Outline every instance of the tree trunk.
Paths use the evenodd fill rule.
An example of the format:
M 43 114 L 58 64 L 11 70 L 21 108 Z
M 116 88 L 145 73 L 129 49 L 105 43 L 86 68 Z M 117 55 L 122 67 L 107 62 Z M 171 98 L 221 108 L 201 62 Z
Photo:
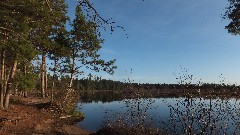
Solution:
M 25 64 L 24 67 L 24 75 L 26 78 L 27 74 L 27 64 Z M 24 90 L 23 96 L 26 98 L 27 96 L 27 91 Z
M 54 67 L 53 71 L 54 71 L 52 84 L 51 95 L 51 101 L 55 100 L 54 99 L 54 97 L 53 99 L 54 95 L 55 84 L 56 78 L 56 72 L 58 65 L 58 61 L 55 57 L 54 62 Z
M 14 95 L 18 95 L 17 85 L 16 83 L 14 90 Z
M 26 92 L 25 90 L 23 95 L 26 99 L 28 95 L 27 94 L 27 90 Z
M 1 82 L 0 91 L 0 108 L 1 110 L 4 109 L 3 103 L 4 99 L 3 101 L 4 98 L 4 95 L 2 83 Z
M 71 88 L 72 88 L 73 82 L 73 78 L 75 73 L 74 68 L 75 68 L 74 63 L 75 65 L 75 58 L 73 61 L 72 71 L 71 72 L 70 79 L 68 87 Z
M 45 71 L 46 73 L 46 53 L 44 52 L 43 51 L 42 58 L 41 73 L 41 95 L 44 99 L 46 96 L 45 92 L 46 94 L 46 85 L 45 87 L 46 83 L 45 80 L 46 82 L 46 76 L 45 78 L 46 74 Z
M 10 75 L 9 73 L 9 78 L 7 82 L 6 93 L 5 92 L 4 103 L 4 108 L 7 109 L 8 109 L 9 105 L 10 93 L 14 77 L 16 72 L 17 66 L 17 60 L 14 60 L 14 62 L 11 68 Z
M 44 84 L 45 88 L 45 97 L 48 97 L 48 89 L 47 91 L 48 83 L 48 78 L 46 68 L 45 66 L 45 77 L 44 75 L 45 79 L 44 77 L 45 86 Z
M 74 46 L 73 50 L 72 63 L 71 72 L 70 70 L 71 74 L 70 72 L 70 77 L 69 86 L 67 87 L 72 88 L 73 83 L 73 79 L 75 72 L 75 66 L 76 62 L 75 64 L 76 60 L 76 49 Z
M 54 78 L 55 80 L 55 75 L 53 75 L 52 87 L 51 92 L 51 101 L 55 100 L 53 98 L 53 94 L 54 96 L 53 92 L 55 87 L 55 82 Z
M 4 79 L 5 79 L 4 75 L 5 71 L 4 73 L 5 69 L 5 50 L 2 50 L 1 59 L 1 79 L 0 94 L 0 109 L 4 109 L 4 103 L 3 105 L 4 99 L 4 87 L 5 89 L 4 85 L 4 81 L 5 83 Z

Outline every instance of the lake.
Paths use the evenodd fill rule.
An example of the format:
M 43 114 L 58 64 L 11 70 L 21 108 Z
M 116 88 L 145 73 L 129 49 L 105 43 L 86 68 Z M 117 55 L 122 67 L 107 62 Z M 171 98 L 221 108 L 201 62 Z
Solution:
M 85 103 L 79 103 L 77 109 L 85 113 L 85 119 L 78 124 L 82 127 L 88 130 L 92 131 L 96 131 L 106 124 L 112 123 L 116 120 L 121 120 L 130 125 L 136 125 L 140 123 L 144 126 L 149 126 L 158 128 L 166 133 L 171 134 L 182 134 L 189 133 L 202 134 L 200 133 L 209 134 L 240 134 L 240 100 L 233 98 L 223 99 L 217 98 L 213 99 L 203 98 L 141 98 L 137 99 L 127 99 L 119 101 L 104 102 L 100 101 L 96 101 Z

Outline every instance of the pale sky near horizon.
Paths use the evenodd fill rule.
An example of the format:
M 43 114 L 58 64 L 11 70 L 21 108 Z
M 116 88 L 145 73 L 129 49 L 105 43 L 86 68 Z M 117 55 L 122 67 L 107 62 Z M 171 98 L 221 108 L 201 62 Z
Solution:
M 148 83 L 178 83 L 172 73 L 181 73 L 180 66 L 189 69 L 189 73 L 204 82 L 213 83 L 219 83 L 220 79 L 220 73 L 224 77 L 226 82 L 231 84 L 235 83 L 240 84 L 240 36 L 230 35 L 224 27 L 230 22 L 227 20 L 223 20 L 221 14 L 223 14 L 228 3 L 223 0 L 144 0 L 91 0 L 94 6 L 105 19 L 112 18 L 119 25 L 123 26 L 127 32 L 117 29 L 111 36 L 110 31 L 102 32 L 105 42 L 101 51 L 102 57 L 107 60 L 116 58 L 118 67 L 113 76 L 103 73 L 97 74 L 103 76 L 103 78 L 122 81 L 126 79 L 130 76 L 135 82 Z M 76 0 L 66 0 L 69 5 L 69 16 L 73 19 Z M 129 38 L 125 34 L 127 33 Z

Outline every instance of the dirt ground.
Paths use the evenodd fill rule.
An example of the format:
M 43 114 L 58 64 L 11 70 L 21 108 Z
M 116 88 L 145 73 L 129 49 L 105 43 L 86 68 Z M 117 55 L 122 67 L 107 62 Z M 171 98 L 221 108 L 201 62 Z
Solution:
M 10 106 L 8 110 L 0 110 L 0 135 L 87 135 L 91 133 L 75 125 L 73 121 L 76 121 L 68 117 L 61 116 L 60 114 L 56 114 L 53 110 L 51 110 L 50 104 L 48 99 L 32 98 L 25 98 L 12 96 L 11 99 Z

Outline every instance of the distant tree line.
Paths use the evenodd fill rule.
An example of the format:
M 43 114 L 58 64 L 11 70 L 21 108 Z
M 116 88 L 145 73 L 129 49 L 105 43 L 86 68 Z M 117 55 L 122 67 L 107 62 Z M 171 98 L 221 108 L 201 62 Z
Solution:
M 73 88 L 76 90 L 81 90 L 85 91 L 92 90 L 115 90 L 117 91 L 124 90 L 126 86 L 126 84 L 122 82 L 118 81 L 108 80 L 104 79 L 100 80 L 82 79 L 78 80 L 79 79 L 74 79 L 73 84 Z
M 204 83 L 200 85 L 196 84 L 164 84 L 166 83 L 162 84 L 151 84 L 147 83 L 141 84 L 136 84 L 135 82 L 134 86 L 136 87 L 141 86 L 142 88 L 149 89 L 213 89 L 218 90 L 222 89 L 235 90 L 240 90 L 240 86 L 235 84 L 222 84 L 208 83 Z
M 73 86 L 74 90 L 84 91 L 84 92 L 96 90 L 103 91 L 120 91 L 129 89 L 130 87 L 134 89 L 138 89 L 139 88 L 149 90 L 159 90 L 168 89 L 172 90 L 177 89 L 175 90 L 183 89 L 190 90 L 197 89 L 212 90 L 216 90 L 216 91 L 224 89 L 231 90 L 240 90 L 240 86 L 235 84 L 222 84 L 208 83 L 204 83 L 200 85 L 194 84 L 168 84 L 164 83 L 162 84 L 158 83 L 154 84 L 146 83 L 129 83 L 118 81 L 109 80 L 105 79 L 92 79 L 88 78 L 84 79 L 77 79 L 77 78 L 73 80 Z M 61 88 L 64 80 L 63 77 L 60 81 L 59 79 L 57 86 Z M 51 84 L 51 79 L 49 79 L 49 80 Z M 64 79 L 66 80 L 68 79 L 66 78 Z

